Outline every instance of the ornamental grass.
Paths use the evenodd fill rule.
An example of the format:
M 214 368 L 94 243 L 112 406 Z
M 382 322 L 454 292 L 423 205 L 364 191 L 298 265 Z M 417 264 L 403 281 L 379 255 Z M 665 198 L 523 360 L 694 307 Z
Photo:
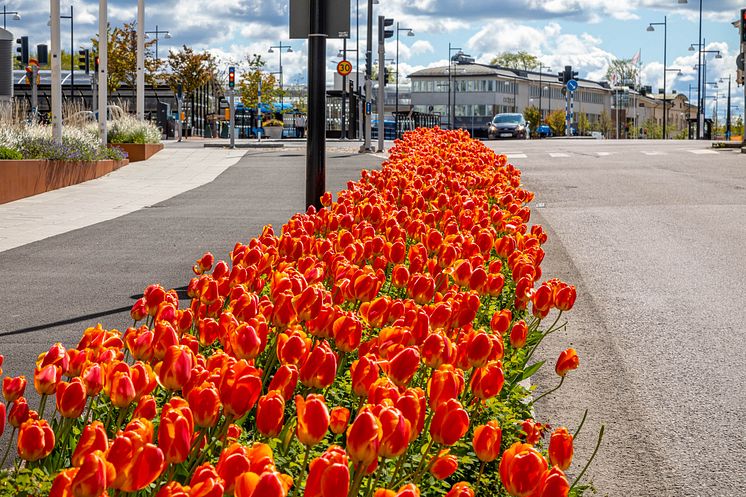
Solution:
M 103 496 L 260 497 L 561 496 L 582 494 L 585 485 L 576 485 L 585 470 L 573 472 L 573 433 L 532 419 L 532 388 L 526 382 L 544 363 L 532 360 L 544 337 L 563 329 L 561 316 L 574 306 L 576 288 L 556 279 L 542 280 L 544 229 L 529 225 L 531 193 L 522 188 L 520 171 L 464 132 L 435 129 L 416 129 L 398 141 L 380 171 L 365 171 L 333 200 L 329 192 L 322 197 L 323 208 L 296 215 L 277 233 L 269 226 L 247 243 L 237 243 L 224 261 L 205 253 L 194 265 L 185 298 L 154 283 L 131 309 L 133 325 L 123 331 L 89 327 L 74 349 L 56 344 L 37 358 L 32 384 L 41 397 L 34 411 L 24 398 L 26 378 L 3 378 L 0 430 L 13 430 L 3 464 L 15 458 L 16 465 L 0 474 L 0 495 Z M 554 365 L 560 385 L 579 365 L 577 352 L 568 348 Z M 579 475 L 574 485 L 564 471 Z

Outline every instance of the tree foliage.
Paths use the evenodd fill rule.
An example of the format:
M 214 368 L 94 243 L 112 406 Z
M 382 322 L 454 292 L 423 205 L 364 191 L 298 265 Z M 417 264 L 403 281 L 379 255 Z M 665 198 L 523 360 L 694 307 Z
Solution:
M 258 92 L 261 81 L 261 102 L 270 105 L 279 102 L 284 93 L 279 86 L 279 82 L 275 74 L 268 73 L 263 71 L 266 61 L 262 59 L 261 55 L 253 54 L 246 57 L 242 65 L 245 68 L 239 77 L 238 82 L 239 93 L 241 102 L 247 107 L 254 109 L 258 107 Z
M 636 87 L 637 85 L 639 73 L 639 67 L 631 61 L 633 59 L 617 59 L 609 61 L 609 67 L 607 68 L 606 77 L 612 84 L 622 86 Z
M 547 116 L 546 122 L 550 126 L 553 135 L 557 136 L 557 135 L 561 136 L 565 134 L 565 112 L 562 110 L 555 110 Z
M 493 58 L 490 63 L 492 65 L 496 65 L 509 68 L 527 70 L 533 70 L 539 68 L 540 62 L 537 56 L 530 54 L 525 51 L 520 51 L 516 52 L 504 52 Z
M 107 84 L 111 92 L 123 85 L 135 86 L 137 70 L 137 27 L 135 21 L 112 28 L 108 26 L 107 67 Z M 157 83 L 159 71 L 162 65 L 162 61 L 154 59 L 151 47 L 155 44 L 155 40 L 145 40 L 145 75 L 146 83 L 152 85 Z M 98 34 L 91 40 L 93 47 L 91 54 L 91 71 L 94 72 L 95 60 L 99 52 L 99 45 Z
M 587 113 L 582 112 L 578 114 L 578 120 L 577 124 L 578 130 L 580 135 L 586 135 L 590 130 L 590 125 Z
M 532 105 L 528 107 L 524 110 L 524 117 L 530 125 L 530 129 L 532 133 L 536 133 L 541 119 L 541 115 L 538 107 Z
M 169 69 L 169 73 L 167 79 L 169 85 L 175 92 L 181 84 L 183 93 L 186 97 L 190 95 L 199 88 L 217 79 L 217 63 L 213 56 L 207 52 L 196 52 L 191 48 L 184 45 L 179 51 L 169 51 L 167 62 Z

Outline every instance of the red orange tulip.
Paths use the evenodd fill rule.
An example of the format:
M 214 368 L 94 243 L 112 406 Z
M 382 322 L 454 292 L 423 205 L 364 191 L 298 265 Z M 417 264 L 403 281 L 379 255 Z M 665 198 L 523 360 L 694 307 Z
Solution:
M 559 427 L 551 434 L 548 452 L 550 461 L 552 465 L 564 471 L 571 465 L 573 454 L 573 435 L 569 433 L 567 429 L 563 427 Z
M 491 419 L 487 424 L 478 426 L 474 431 L 473 444 L 474 452 L 481 461 L 486 462 L 492 462 L 499 456 L 502 437 L 502 431 L 497 422 Z
M 531 495 L 538 486 L 543 473 L 548 467 L 547 461 L 532 445 L 516 442 L 503 453 L 499 468 L 501 481 L 508 493 L 515 497 L 525 497 Z
M 370 410 L 363 410 L 355 419 L 349 427 L 347 431 L 347 450 L 351 459 L 356 465 L 361 464 L 366 467 L 377 459 L 383 433 L 377 418 Z
M 18 455 L 21 459 L 31 462 L 47 457 L 53 450 L 55 443 L 55 436 L 53 431 L 45 419 L 38 420 L 29 419 L 20 426 L 17 443 Z
M 431 474 L 440 480 L 444 480 L 452 475 L 458 468 L 458 460 L 456 456 L 450 453 L 448 449 L 442 450 L 434 457 L 429 470 Z
M 305 399 L 299 395 L 295 398 L 297 417 L 297 424 L 296 433 L 300 442 L 307 446 L 311 446 L 315 445 L 321 441 L 327 433 L 330 423 L 329 412 L 325 402 L 323 396 L 315 394 L 309 394 Z
M 25 376 L 19 376 L 17 377 L 4 377 L 2 384 L 2 392 L 6 402 L 10 403 L 24 395 L 25 390 L 27 383 Z
M 284 416 L 285 402 L 282 395 L 276 391 L 271 391 L 267 394 L 259 399 L 256 416 L 256 426 L 258 431 L 266 437 L 276 437 L 282 429 L 284 422 Z
M 555 368 L 557 375 L 564 377 L 568 372 L 576 369 L 579 365 L 579 359 L 574 348 L 568 348 L 560 353 Z
M 304 497 L 345 497 L 348 495 L 350 483 L 350 475 L 347 456 L 344 450 L 337 446 L 331 446 L 319 457 L 311 461 L 310 465 L 304 493 Z
M 469 416 L 463 408 L 460 402 L 454 399 L 450 399 L 440 404 L 435 410 L 430 427 L 430 433 L 434 440 L 438 443 L 449 446 L 454 444 L 464 436 L 469 426 Z

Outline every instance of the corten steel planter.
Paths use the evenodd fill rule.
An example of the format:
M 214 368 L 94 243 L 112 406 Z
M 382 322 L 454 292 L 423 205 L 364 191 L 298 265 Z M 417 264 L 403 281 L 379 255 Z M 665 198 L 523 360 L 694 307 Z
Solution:
M 126 153 L 130 162 L 137 162 L 149 159 L 151 157 L 163 149 L 164 145 L 162 143 L 156 144 L 116 144 L 108 143 L 109 148 L 116 147 L 121 149 Z
M 91 180 L 103 176 L 128 164 L 130 162 L 126 159 L 122 161 L 104 160 L 93 162 L 55 161 L 45 160 L 0 160 L 0 204 Z

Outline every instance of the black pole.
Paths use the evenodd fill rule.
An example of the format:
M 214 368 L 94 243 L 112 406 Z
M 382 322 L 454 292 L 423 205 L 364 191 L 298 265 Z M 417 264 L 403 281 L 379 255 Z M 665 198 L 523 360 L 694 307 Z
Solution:
M 342 90 L 341 113 L 341 123 L 340 138 L 344 140 L 346 137 L 346 118 L 347 80 L 347 76 L 342 76 Z M 343 38 L 343 60 L 347 60 L 347 38 Z
M 701 118 L 701 112 L 703 111 L 701 83 L 702 79 L 702 51 L 704 48 L 702 41 L 702 24 L 703 0 L 700 0 L 699 5 L 699 24 L 698 47 L 698 86 L 697 121 L 696 125 L 697 139 L 700 139 L 701 133 L 701 126 L 700 122 Z
M 397 22 L 396 27 L 396 81 L 395 104 L 395 137 L 399 139 L 399 22 Z
M 664 20 L 663 24 L 664 28 L 664 56 L 663 93 L 663 131 L 662 136 L 664 140 L 667 139 L 667 98 L 666 94 L 667 84 L 667 75 L 666 77 L 667 69 L 667 16 L 664 16 Z
M 726 132 L 727 140 L 730 141 L 731 131 L 731 76 L 729 73 L 728 90 L 727 108 L 726 119 Z
M 75 57 L 73 56 L 74 50 L 74 26 L 73 7 L 71 4 L 70 9 L 70 14 L 71 28 L 70 35 L 71 49 L 70 53 L 71 61 L 70 63 L 71 73 L 70 77 L 71 81 L 70 99 L 73 100 L 74 96 L 74 61 Z
M 309 98 L 307 127 L 308 133 L 306 175 L 306 205 L 321 208 L 321 198 L 325 191 L 325 122 L 326 100 L 325 76 L 326 60 L 326 0 L 311 0 L 310 5 L 311 32 L 309 38 L 308 77 Z
M 540 117 L 539 124 L 541 125 L 543 121 L 542 100 L 543 91 L 542 82 L 542 67 L 543 67 L 540 63 L 539 70 L 539 103 Z
M 449 129 L 453 128 L 452 124 L 451 107 L 451 62 L 450 58 L 451 50 L 451 44 L 449 41 L 448 65 L 448 113 L 447 111 L 448 117 L 448 125 Z

